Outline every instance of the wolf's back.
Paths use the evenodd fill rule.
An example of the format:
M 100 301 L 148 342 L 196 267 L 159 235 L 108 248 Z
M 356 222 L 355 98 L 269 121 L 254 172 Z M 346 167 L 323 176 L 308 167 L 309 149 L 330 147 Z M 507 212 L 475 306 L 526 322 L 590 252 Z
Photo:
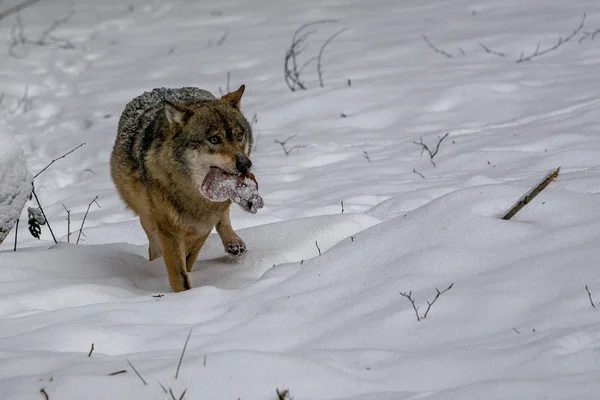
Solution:
M 125 107 L 119 120 L 117 135 L 113 150 L 113 158 L 119 159 L 121 163 L 127 164 L 134 168 L 138 167 L 143 158 L 143 151 L 142 144 L 145 135 L 150 135 L 148 128 L 155 120 L 159 112 L 164 112 L 162 102 L 166 100 L 175 103 L 187 105 L 216 100 L 215 96 L 205 90 L 193 87 L 186 87 L 173 89 L 162 87 L 144 93 L 130 101 Z M 150 136 L 144 140 L 153 140 Z

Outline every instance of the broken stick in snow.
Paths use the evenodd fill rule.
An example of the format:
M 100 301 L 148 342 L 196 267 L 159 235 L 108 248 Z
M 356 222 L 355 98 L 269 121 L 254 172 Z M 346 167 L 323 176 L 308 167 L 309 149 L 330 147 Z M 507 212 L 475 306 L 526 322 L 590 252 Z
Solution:
M 559 176 L 560 167 L 555 170 L 547 175 L 536 187 L 521 198 L 502 219 L 505 220 L 509 220 L 542 191 L 554 180 Z

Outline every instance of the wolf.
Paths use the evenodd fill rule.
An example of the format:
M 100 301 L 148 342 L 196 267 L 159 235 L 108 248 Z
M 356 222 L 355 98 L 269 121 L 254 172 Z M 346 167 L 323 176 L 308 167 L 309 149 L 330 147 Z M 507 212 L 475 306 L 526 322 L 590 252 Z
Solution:
M 157 88 L 144 93 L 127 103 L 119 119 L 117 134 L 110 160 L 111 177 L 122 200 L 138 216 L 149 243 L 149 261 L 163 256 L 171 288 L 175 292 L 189 290 L 192 286 L 188 274 L 212 229 L 216 228 L 226 251 L 234 256 L 246 253 L 246 245 L 233 229 L 230 220 L 230 200 L 216 203 L 203 197 L 199 189 L 210 167 L 217 167 L 231 174 L 247 174 L 253 166 L 250 157 L 253 141 L 252 128 L 239 108 L 246 85 L 241 85 L 239 89 L 217 98 L 208 91 L 194 87 L 170 88 Z

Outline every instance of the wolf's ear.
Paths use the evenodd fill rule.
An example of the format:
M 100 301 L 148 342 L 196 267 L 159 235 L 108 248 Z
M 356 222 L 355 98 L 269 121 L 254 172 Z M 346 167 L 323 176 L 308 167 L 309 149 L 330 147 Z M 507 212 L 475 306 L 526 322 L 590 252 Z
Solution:
M 180 105 L 177 105 L 166 100 L 163 100 L 163 108 L 164 106 L 166 116 L 170 124 L 174 124 L 183 125 L 188 120 L 191 115 L 191 111 L 186 109 Z
M 228 103 L 233 107 L 239 110 L 240 106 L 241 98 L 245 90 L 245 85 L 241 85 L 236 91 L 228 93 L 222 96 L 221 99 L 225 100 Z

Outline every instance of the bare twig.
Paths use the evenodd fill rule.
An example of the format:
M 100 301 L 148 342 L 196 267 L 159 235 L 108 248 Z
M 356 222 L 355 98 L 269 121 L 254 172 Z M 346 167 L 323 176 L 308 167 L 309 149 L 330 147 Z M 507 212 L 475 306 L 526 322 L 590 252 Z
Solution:
M 49 400 L 49 396 L 45 390 L 45 388 L 42 388 L 40 391 L 40 393 L 44 396 L 45 400 Z
M 176 372 L 175 377 L 175 379 L 177 379 L 185 352 L 192 333 L 193 328 L 191 328 L 184 345 L 179 361 Z
M 371 160 L 368 153 L 366 152 L 368 151 L 363 151 L 363 155 L 366 160 L 370 163 L 371 163 Z
M 91 205 L 95 203 L 98 207 L 99 208 L 101 208 L 97 201 L 98 197 L 97 195 L 88 205 L 86 212 L 82 221 L 81 226 L 79 230 L 78 238 L 77 239 L 76 244 L 78 244 L 83 231 L 83 227 L 90 209 Z
M 520 334 L 520 330 L 519 332 L 516 328 L 511 328 L 518 334 Z
M 319 54 L 317 58 L 317 71 L 319 79 L 320 87 L 324 87 L 322 76 L 321 59 L 326 46 L 338 36 L 344 32 L 348 30 L 345 28 L 340 30 L 334 34 L 328 39 L 327 39 L 321 47 Z
M 274 142 L 280 145 L 282 148 L 286 156 L 290 153 L 295 149 L 307 147 L 303 145 L 296 145 L 288 149 L 286 148 L 287 142 L 298 135 L 294 134 L 289 137 L 283 141 L 275 140 Z
M 35 187 L 32 187 L 32 193 L 44 218 L 45 219 L 53 239 L 56 245 L 58 243 L 52 229 L 48 220 L 43 209 L 35 191 Z
M 18 236 L 17 236 L 19 224 L 19 220 L 18 218 L 15 224 L 15 235 L 14 246 L 13 251 L 16 252 L 17 248 L 17 244 Z
M 91 346 L 91 348 L 88 354 L 88 358 L 91 357 L 92 354 L 94 350 L 94 343 L 92 343 Z
M 590 38 L 590 40 L 594 40 L 597 34 L 600 34 L 600 28 L 590 32 L 588 31 L 583 32 L 583 34 L 579 40 L 578 43 L 580 44 L 585 40 L 588 38 Z
M 426 179 L 426 177 L 422 174 L 418 172 L 414 167 L 413 169 L 413 173 L 417 174 L 418 175 L 424 179 Z
M 318 244 L 318 241 L 315 241 L 315 244 L 318 251 L 318 255 L 321 256 L 321 250 Z
M 114 376 L 119 375 L 125 373 L 127 373 L 127 370 L 121 370 L 119 371 L 113 372 L 108 374 L 108 376 Z
M 7 9 L 0 12 L 0 20 L 1 20 L 13 14 L 18 13 L 22 10 L 35 4 L 39 2 L 41 0 L 26 0 L 12 7 Z
M 540 44 L 538 43 L 536 50 L 531 54 L 525 57 L 524 53 L 521 53 L 520 57 L 514 62 L 519 63 L 529 61 L 537 57 L 542 56 L 556 50 L 561 46 L 567 43 L 583 29 L 586 17 L 586 13 L 584 12 L 580 23 L 568 36 L 564 37 L 560 36 L 557 42 L 552 46 L 546 49 L 540 51 Z
M 427 316 L 432 306 L 437 300 L 440 296 L 449 290 L 453 287 L 454 283 L 451 283 L 445 290 L 441 291 L 440 290 L 436 288 L 436 292 L 437 292 L 435 297 L 431 302 L 427 301 L 428 306 L 425 313 L 422 318 L 425 319 Z
M 67 213 L 67 242 L 70 243 L 70 237 L 71 233 L 70 226 L 71 222 L 70 213 L 71 210 L 67 209 L 65 205 L 62 202 L 61 204 Z
M 341 204 L 341 213 L 344 214 L 344 203 L 342 199 Z
M 314 57 L 305 62 L 302 66 L 298 67 L 298 57 L 307 47 L 303 46 L 306 40 L 311 34 L 315 33 L 315 31 L 306 31 L 307 28 L 316 25 L 337 22 L 334 20 L 320 20 L 301 25 L 294 33 L 290 47 L 286 51 L 284 59 L 284 77 L 287 87 L 293 92 L 297 90 L 306 90 L 306 86 L 301 78 L 302 69 L 312 61 L 314 61 Z
M 47 165 L 34 176 L 34 180 L 36 178 L 42 173 L 49 168 L 52 164 L 61 159 L 64 158 L 86 144 L 87 143 L 82 143 L 66 153 L 61 156 L 54 159 Z
M 427 301 L 428 306 L 423 316 L 419 315 L 418 308 L 415 303 L 415 301 L 412 296 L 412 291 L 408 293 L 400 292 L 400 295 L 407 298 L 411 303 L 416 315 L 417 321 L 420 321 L 427 318 L 427 316 L 431 308 L 440 296 L 449 290 L 453 287 L 454 283 L 451 283 L 445 290 L 441 291 L 436 288 L 436 296 L 431 302 Z
M 422 36 L 425 41 L 429 46 L 431 48 L 437 53 L 442 55 L 448 58 L 453 58 L 453 55 L 445 51 L 440 49 L 433 44 L 425 34 L 422 34 Z
M 204 354 L 203 362 L 203 366 L 206 367 L 207 363 L 207 354 Z
M 276 393 L 278 397 L 278 400 L 293 400 L 290 394 L 288 389 L 281 391 L 278 389 L 276 389 Z
M 147 383 L 137 370 L 133 365 L 127 358 L 126 360 L 127 362 L 135 373 L 143 383 L 145 385 L 147 385 Z
M 160 386 L 166 395 L 167 393 L 168 395 L 168 391 L 167 390 L 161 382 L 160 381 L 158 382 Z
M 420 322 L 421 318 L 418 312 L 418 308 L 415 303 L 414 299 L 412 297 L 412 292 L 411 290 L 408 294 L 403 292 L 399 292 L 399 294 L 408 299 L 412 305 L 413 308 L 417 319 L 418 322 L 419 320 Z
M 555 170 L 547 175 L 537 186 L 523 196 L 510 210 L 502 219 L 505 220 L 509 220 L 540 193 L 543 190 L 553 181 L 558 177 L 560 171 L 560 167 Z
M 506 54 L 501 52 L 496 51 L 491 49 L 484 44 L 480 42 L 481 43 L 478 43 L 480 47 L 482 47 L 485 52 L 489 54 L 495 55 L 501 57 L 506 57 Z
M 590 302 L 592 307 L 595 308 L 596 308 L 596 307 L 593 301 L 592 296 L 589 290 L 587 285 L 586 284 L 585 289 L 588 295 L 589 299 Z
M 185 389 L 182 393 L 179 398 L 176 398 L 176 397 L 173 392 L 171 388 L 169 388 L 169 393 L 171 396 L 172 400 L 183 400 L 185 395 L 187 391 L 187 389 Z
M 440 146 L 444 139 L 449 136 L 449 133 L 447 133 L 442 137 L 438 137 L 438 142 L 436 146 L 434 151 L 430 150 L 428 146 L 424 143 L 422 137 L 420 138 L 420 142 L 415 142 L 413 141 L 414 144 L 421 146 L 421 156 L 425 150 L 430 155 L 430 160 L 433 166 L 436 167 L 436 165 L 433 159 L 437 154 L 439 150 Z

